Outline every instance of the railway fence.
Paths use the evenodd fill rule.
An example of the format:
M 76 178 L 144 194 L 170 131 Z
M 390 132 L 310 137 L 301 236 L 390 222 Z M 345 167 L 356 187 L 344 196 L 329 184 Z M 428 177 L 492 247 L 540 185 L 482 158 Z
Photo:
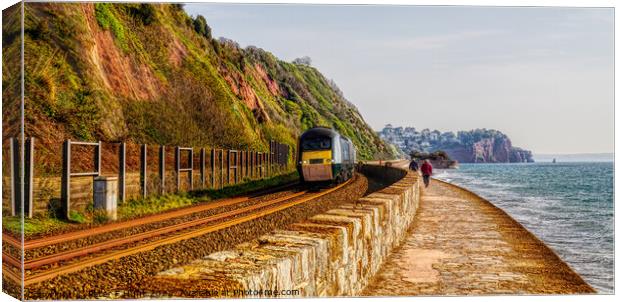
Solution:
M 13 138 L 8 139 L 9 150 L 3 149 L 3 209 L 13 216 L 20 215 L 22 204 L 25 217 L 31 217 L 51 211 L 67 219 L 72 211 L 85 211 L 93 202 L 93 182 L 96 177 L 113 176 L 118 178 L 118 200 L 119 204 L 131 199 L 146 198 L 150 196 L 209 189 L 215 190 L 253 180 L 268 178 L 291 169 L 294 153 L 290 145 L 274 141 L 269 142 L 268 150 L 240 150 L 220 148 L 137 144 L 125 142 L 94 142 L 66 140 L 62 144 L 58 160 L 62 166 L 58 174 L 44 173 L 38 170 L 37 162 L 45 162 L 46 158 L 36 157 L 36 138 L 29 137 L 24 140 L 23 149 L 24 162 L 21 161 L 21 145 L 19 139 Z M 23 167 L 23 177 L 20 171 Z

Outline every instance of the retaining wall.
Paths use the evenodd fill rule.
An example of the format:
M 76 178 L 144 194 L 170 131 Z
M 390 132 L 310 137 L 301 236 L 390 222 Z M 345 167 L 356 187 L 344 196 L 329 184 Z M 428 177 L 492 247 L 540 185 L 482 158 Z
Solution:
M 203 259 L 159 273 L 152 281 L 153 295 L 158 296 L 157 289 L 162 289 L 165 295 L 198 297 L 211 296 L 241 296 L 236 290 L 299 290 L 299 296 L 341 296 L 358 295 L 377 271 L 389 252 L 401 243 L 416 213 L 420 197 L 418 175 L 401 169 L 376 166 L 364 166 L 361 171 L 372 177 L 381 177 L 388 181 L 395 181 L 392 185 L 361 198 L 355 203 L 345 204 L 303 222 L 294 224 L 283 230 L 277 230 L 261 237 L 257 240 L 239 245 L 233 250 L 214 253 Z

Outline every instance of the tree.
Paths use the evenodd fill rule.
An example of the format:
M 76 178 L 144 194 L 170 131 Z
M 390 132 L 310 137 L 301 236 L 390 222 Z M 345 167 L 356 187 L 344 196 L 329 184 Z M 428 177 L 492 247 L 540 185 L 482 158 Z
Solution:
M 147 3 L 143 3 L 135 6 L 128 6 L 130 15 L 134 18 L 140 21 L 145 25 L 149 25 L 153 23 L 156 19 L 156 12 L 155 7 L 151 4 Z
M 212 39 L 212 32 L 210 27 L 207 23 L 206 19 L 201 15 L 197 15 L 193 22 L 194 28 L 195 31 L 208 39 Z
M 294 64 L 310 66 L 312 61 L 310 57 L 308 56 L 302 56 L 304 57 L 294 59 L 292 62 Z

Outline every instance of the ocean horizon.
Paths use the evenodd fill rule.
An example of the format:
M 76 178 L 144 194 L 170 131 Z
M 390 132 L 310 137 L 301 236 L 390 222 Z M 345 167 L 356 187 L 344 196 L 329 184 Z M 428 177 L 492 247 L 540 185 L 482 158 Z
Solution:
M 614 162 L 614 153 L 581 153 L 559 154 L 537 154 L 533 154 L 533 158 L 535 162 L 552 162 L 554 158 L 558 162 Z
M 596 162 L 559 162 L 554 164 L 549 162 L 510 164 L 461 164 L 458 169 L 437 170 L 434 177 L 469 189 L 505 211 L 544 242 L 600 293 L 614 293 L 614 241 L 613 162 Z

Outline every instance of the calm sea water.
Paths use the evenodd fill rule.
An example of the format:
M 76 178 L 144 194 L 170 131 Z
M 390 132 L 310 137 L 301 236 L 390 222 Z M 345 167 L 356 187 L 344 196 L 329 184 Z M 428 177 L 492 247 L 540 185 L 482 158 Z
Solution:
M 438 170 L 435 177 L 466 187 L 503 209 L 552 248 L 591 285 L 601 293 L 614 293 L 614 260 L 613 163 L 602 163 L 544 163 L 522 164 L 461 164 L 459 169 L 449 170 Z

